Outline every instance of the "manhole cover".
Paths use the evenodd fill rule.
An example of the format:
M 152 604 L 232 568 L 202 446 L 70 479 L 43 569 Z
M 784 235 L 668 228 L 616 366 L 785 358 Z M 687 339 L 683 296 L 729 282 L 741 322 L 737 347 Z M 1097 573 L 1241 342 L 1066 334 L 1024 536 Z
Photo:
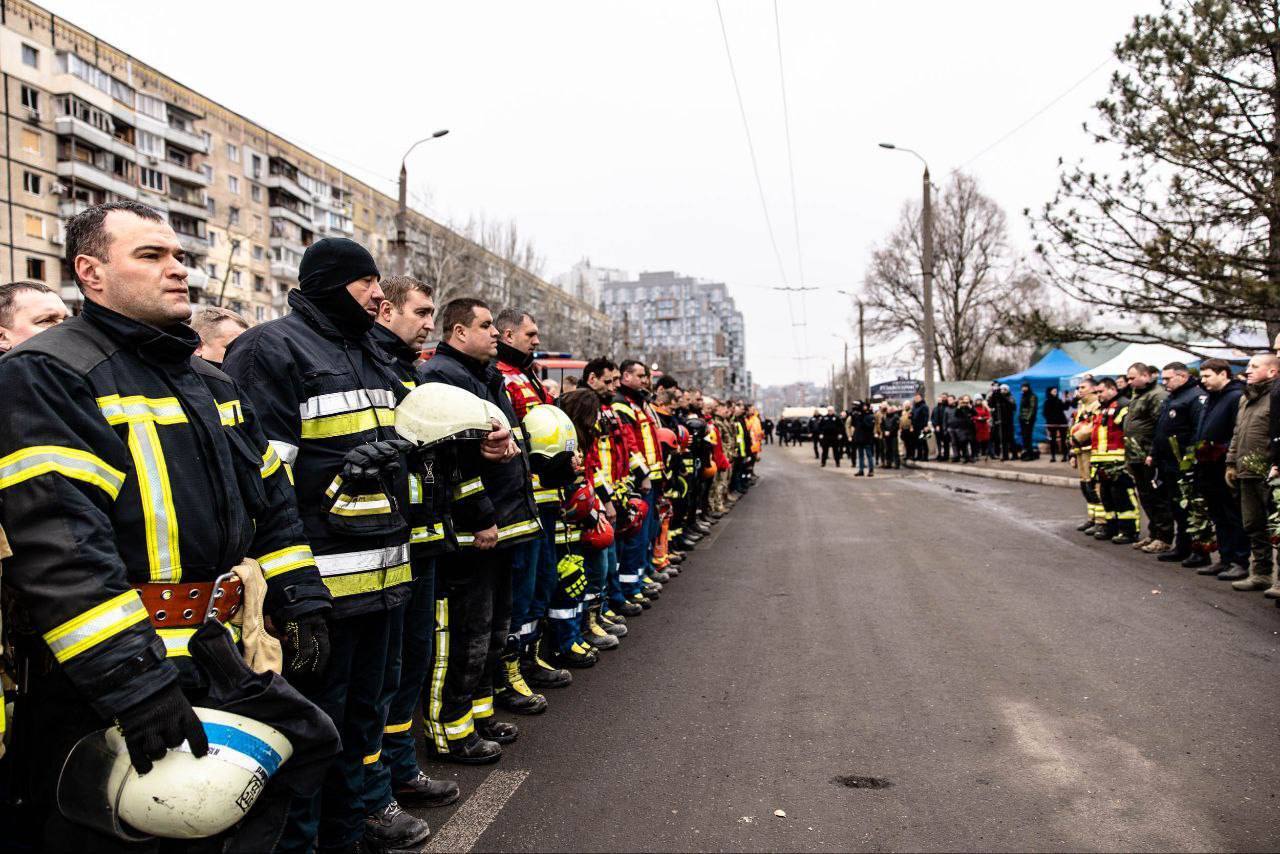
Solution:
M 888 778 L 857 775 L 838 775 L 831 780 L 835 784 L 857 789 L 887 789 L 894 785 Z

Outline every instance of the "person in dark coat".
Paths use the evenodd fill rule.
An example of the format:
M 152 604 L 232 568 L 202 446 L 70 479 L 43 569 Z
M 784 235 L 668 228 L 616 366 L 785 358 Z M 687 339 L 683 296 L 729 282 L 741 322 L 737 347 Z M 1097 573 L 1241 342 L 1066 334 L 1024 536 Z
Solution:
M 1051 458 L 1051 462 L 1056 462 L 1059 456 L 1064 462 L 1068 461 L 1067 433 L 1068 423 L 1066 406 L 1061 398 L 1057 387 L 1050 387 L 1046 393 L 1043 410 Z
M 860 401 L 855 401 L 851 408 L 848 423 L 849 436 L 855 451 L 859 468 L 855 476 L 864 476 L 874 476 L 875 462 L 874 448 L 875 438 L 875 422 L 874 413 Z
M 930 422 L 930 414 L 929 407 L 922 394 L 917 393 L 914 397 L 910 413 L 912 429 L 912 443 L 909 447 L 908 460 L 927 460 L 928 454 L 928 446 L 925 434 Z
M 950 396 L 944 393 L 939 396 L 931 414 L 931 422 L 934 432 L 937 449 L 935 460 L 946 461 L 950 458 L 951 444 L 951 438 L 948 430 L 947 419 L 951 407 Z
M 1243 528 L 1239 502 L 1232 494 L 1225 480 L 1226 467 L 1225 458 L 1234 430 L 1240 399 L 1244 392 L 1244 383 L 1233 377 L 1230 364 L 1221 359 L 1208 359 L 1200 365 L 1201 384 L 1208 395 L 1200 411 L 1193 440 L 1195 459 L 1193 471 L 1194 485 L 1212 522 L 1218 547 L 1219 559 L 1217 563 L 1197 570 L 1197 574 L 1212 574 L 1224 580 L 1237 580 L 1247 577 L 1250 552 L 1248 538 Z
M 951 428 L 957 461 L 965 463 L 974 463 L 977 457 L 977 452 L 975 444 L 975 427 L 974 422 L 975 412 L 971 399 L 966 395 L 960 398 L 958 403 L 951 413 Z
M 1021 435 L 1021 458 L 1025 461 L 1033 460 L 1038 456 L 1033 437 L 1035 425 L 1038 413 L 1039 399 L 1032 389 L 1029 383 L 1024 382 L 1021 388 L 1022 394 L 1017 416 Z

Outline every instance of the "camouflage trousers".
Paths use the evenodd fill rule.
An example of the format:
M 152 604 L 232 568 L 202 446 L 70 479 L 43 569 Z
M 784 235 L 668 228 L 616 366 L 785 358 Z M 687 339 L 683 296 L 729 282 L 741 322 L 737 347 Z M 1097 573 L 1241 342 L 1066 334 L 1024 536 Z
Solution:
M 1271 544 L 1280 548 L 1280 479 L 1268 480 L 1267 487 L 1271 496 L 1270 509 L 1267 519 L 1267 529 Z
M 1189 540 L 1192 551 L 1197 553 L 1208 554 L 1217 549 L 1215 530 L 1202 492 L 1198 486 L 1194 471 L 1189 469 L 1180 473 L 1177 485 L 1177 493 L 1175 497 L 1184 512 L 1186 520 L 1185 533 Z
M 721 513 L 726 512 L 728 508 L 727 496 L 732 472 L 725 470 L 717 473 L 712 483 L 709 501 L 712 511 Z

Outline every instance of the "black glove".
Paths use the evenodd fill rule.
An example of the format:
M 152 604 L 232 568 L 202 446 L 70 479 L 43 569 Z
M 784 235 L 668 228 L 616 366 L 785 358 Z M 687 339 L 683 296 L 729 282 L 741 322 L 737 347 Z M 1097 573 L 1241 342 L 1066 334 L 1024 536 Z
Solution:
M 311 614 L 295 620 L 284 621 L 282 643 L 285 666 L 285 676 L 292 683 L 296 683 L 316 680 L 323 675 L 327 667 L 330 650 L 328 626 L 324 617 L 318 614 Z
M 348 452 L 344 458 L 344 465 L 340 474 L 345 484 L 363 480 L 377 479 L 383 475 L 393 475 L 399 470 L 401 455 L 415 449 L 415 444 L 403 439 L 391 439 L 360 445 Z
M 176 683 L 159 693 L 120 712 L 117 718 L 124 735 L 131 763 L 140 775 L 148 773 L 153 768 L 153 762 L 164 757 L 168 749 L 177 747 L 187 740 L 193 756 L 202 757 L 208 752 L 208 740 L 201 722 L 187 699 Z

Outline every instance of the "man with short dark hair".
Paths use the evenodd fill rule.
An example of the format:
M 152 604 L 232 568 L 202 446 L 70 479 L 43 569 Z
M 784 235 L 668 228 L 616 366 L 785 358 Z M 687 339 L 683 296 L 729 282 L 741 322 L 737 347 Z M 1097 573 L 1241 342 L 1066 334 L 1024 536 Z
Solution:
M 1098 383 L 1100 408 L 1094 419 L 1091 448 L 1091 462 L 1106 517 L 1105 521 L 1094 534 L 1095 539 L 1108 540 L 1117 545 L 1127 545 L 1136 541 L 1139 512 L 1136 494 L 1131 476 L 1125 467 L 1125 439 L 1124 426 L 1127 415 L 1129 399 L 1120 393 L 1116 380 L 1104 378 Z
M 1148 534 L 1132 545 L 1146 553 L 1162 555 L 1161 559 L 1173 549 L 1176 477 L 1163 478 L 1169 471 L 1158 471 L 1153 462 L 1153 439 L 1169 392 L 1157 382 L 1145 363 L 1139 362 L 1128 367 L 1130 403 L 1124 426 L 1125 438 L 1125 463 L 1134 482 L 1140 504 L 1148 518 Z M 1176 558 L 1180 562 L 1189 554 L 1185 551 Z
M 1191 526 L 1192 515 L 1188 509 L 1197 501 L 1193 479 L 1195 456 L 1193 438 L 1207 394 L 1184 363 L 1172 362 L 1164 366 L 1162 373 L 1167 396 L 1160 409 L 1153 429 L 1151 449 L 1144 462 L 1159 483 L 1159 489 L 1167 498 L 1177 533 L 1171 549 L 1157 558 L 1164 562 L 1181 562 L 1184 567 L 1197 569 L 1211 564 L 1212 531 L 1204 514 L 1195 513 L 1196 527 Z
M 4 353 L 38 333 L 57 325 L 67 318 L 68 314 L 65 304 L 55 291 L 42 283 L 30 281 L 19 281 L 0 285 L 0 353 Z
M 144 775 L 173 748 L 199 755 L 228 745 L 226 737 L 201 723 L 192 701 L 254 717 L 284 733 L 294 748 L 294 758 L 267 785 L 250 814 L 217 847 L 234 840 L 237 851 L 272 848 L 291 796 L 309 796 L 338 744 L 332 723 L 275 675 L 251 673 L 223 627 L 245 602 L 229 573 L 266 589 L 265 612 L 284 633 L 285 675 L 295 680 L 326 665 L 324 643 L 298 644 L 300 623 L 323 622 L 331 606 L 303 532 L 287 472 L 263 433 L 259 415 L 234 380 L 194 356 L 198 338 L 186 323 L 191 315 L 184 254 L 177 236 L 156 211 L 132 202 L 93 206 L 67 221 L 67 259 L 85 299 L 83 313 L 24 342 L 0 360 L 0 522 L 16 553 L 5 565 L 5 584 L 22 619 L 9 626 L 20 671 L 27 675 L 14 760 L 29 781 L 29 821 L 5 829 L 6 842 L 19 843 L 28 830 L 38 836 L 31 850 L 117 850 L 120 840 L 71 822 L 69 808 L 86 807 L 98 823 L 113 816 L 88 803 L 55 805 L 55 789 L 69 749 L 83 736 L 119 725 L 132 766 Z M 244 807 L 209 796 L 208 809 L 240 818 Z M 225 695 L 228 679 L 251 688 L 275 707 L 267 711 L 240 687 Z
M 445 306 L 441 318 L 441 340 L 432 357 L 418 368 L 419 383 L 439 382 L 462 388 L 500 408 L 513 431 L 502 456 L 476 455 L 459 459 L 459 486 L 455 489 L 453 518 L 461 551 L 439 559 L 436 587 L 437 641 L 426 716 L 429 747 L 436 758 L 464 764 L 480 764 L 499 761 L 503 745 L 517 740 L 519 728 L 494 718 L 494 690 L 500 656 L 507 640 L 511 618 L 513 549 L 538 537 L 541 529 L 532 493 L 527 441 L 495 363 L 500 338 L 488 305 L 478 298 L 457 298 Z
M 238 312 L 219 307 L 205 307 L 196 313 L 190 325 L 201 339 L 195 354 L 216 367 L 221 367 L 227 348 L 241 333 L 249 328 L 250 324 Z
M 1200 511 L 1211 520 L 1213 536 L 1218 545 L 1219 559 L 1217 563 L 1197 570 L 1197 574 L 1217 576 L 1221 580 L 1239 580 L 1248 576 L 1249 542 L 1243 529 L 1238 498 L 1232 495 L 1224 479 L 1226 468 L 1225 459 L 1233 432 L 1244 384 L 1233 377 L 1231 365 L 1222 359 L 1208 359 L 1200 365 L 1201 382 L 1207 393 L 1192 442 L 1195 458 L 1193 474 L 1197 506 L 1189 509 L 1194 513 Z

